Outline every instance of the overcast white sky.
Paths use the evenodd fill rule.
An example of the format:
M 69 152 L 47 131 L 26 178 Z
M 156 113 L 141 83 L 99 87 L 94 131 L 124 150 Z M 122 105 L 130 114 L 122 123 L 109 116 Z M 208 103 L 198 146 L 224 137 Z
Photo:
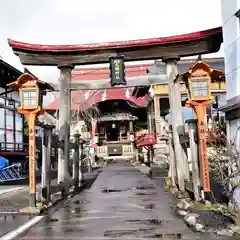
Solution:
M 11 48 L 7 45 L 7 38 L 27 42 L 43 44 L 72 44 L 133 39 L 168 36 L 180 34 L 217 27 L 221 25 L 221 15 L 220 0 L 125 0 L 118 1 L 116 0 L 0 0 L 1 4 L 0 13 L 0 54 L 4 60 L 19 69 L 23 69 L 19 60 L 12 52 Z M 58 80 L 58 69 L 51 67 L 28 67 L 33 73 L 43 80 L 51 82 Z M 222 56 L 223 52 L 221 52 L 213 56 Z

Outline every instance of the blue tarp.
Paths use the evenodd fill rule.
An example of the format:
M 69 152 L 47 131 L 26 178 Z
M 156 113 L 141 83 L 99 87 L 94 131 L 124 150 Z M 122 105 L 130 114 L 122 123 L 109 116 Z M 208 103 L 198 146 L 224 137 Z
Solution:
M 194 110 L 191 108 L 183 107 L 184 121 L 188 120 L 189 119 L 194 119 L 195 117 Z M 172 124 L 171 119 L 171 112 L 170 114 L 165 117 L 167 118 L 165 118 L 168 123 L 171 124 Z
M 2 169 L 9 166 L 9 162 L 8 159 L 4 158 L 5 157 L 0 157 L 0 169 Z
M 194 110 L 191 108 L 184 107 L 183 109 L 184 117 L 184 121 L 188 120 L 189 119 L 194 119 Z

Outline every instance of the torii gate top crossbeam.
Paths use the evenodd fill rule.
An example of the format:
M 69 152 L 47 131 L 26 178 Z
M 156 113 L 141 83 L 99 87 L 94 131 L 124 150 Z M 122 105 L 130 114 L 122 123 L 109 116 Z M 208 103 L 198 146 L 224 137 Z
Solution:
M 55 66 L 64 65 L 81 65 L 86 64 L 109 63 L 109 56 L 125 55 L 124 56 L 125 61 L 160 59 L 164 57 L 180 57 L 196 55 L 207 53 L 212 53 L 218 51 L 223 40 L 222 33 L 222 27 L 186 34 L 174 36 L 148 39 L 144 39 L 125 41 L 92 44 L 72 45 L 42 45 L 19 42 L 9 39 L 8 42 L 15 54 L 19 56 L 20 60 L 23 65 Z

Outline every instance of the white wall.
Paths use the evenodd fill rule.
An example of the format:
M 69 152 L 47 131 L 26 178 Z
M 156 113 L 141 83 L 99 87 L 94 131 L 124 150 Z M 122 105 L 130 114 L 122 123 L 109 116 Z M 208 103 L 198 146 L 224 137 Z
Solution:
M 222 14 L 223 36 L 225 68 L 225 73 L 227 85 L 227 100 L 240 95 L 240 19 L 237 17 L 235 15 L 240 8 L 240 0 L 221 0 Z M 235 146 L 238 151 L 240 144 L 240 118 L 229 121 L 228 138 L 231 144 Z
M 237 151 L 239 149 L 240 145 L 240 119 L 234 119 L 229 122 L 229 131 L 228 135 L 230 142 L 231 145 L 235 145 Z
M 240 19 L 234 15 L 240 8 L 240 0 L 221 0 L 222 8 L 222 14 L 223 36 L 224 42 L 225 64 L 225 72 L 227 83 L 227 99 L 232 98 L 240 94 L 240 37 Z

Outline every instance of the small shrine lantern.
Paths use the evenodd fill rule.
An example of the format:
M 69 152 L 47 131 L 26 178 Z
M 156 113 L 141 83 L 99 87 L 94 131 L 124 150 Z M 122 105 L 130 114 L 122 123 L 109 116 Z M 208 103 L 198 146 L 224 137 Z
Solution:
M 30 202 L 29 206 L 32 208 L 36 208 L 36 137 L 35 135 L 36 119 L 38 115 L 44 112 L 42 109 L 43 101 L 43 95 L 45 95 L 46 89 L 53 90 L 53 89 L 48 83 L 41 81 L 37 79 L 32 75 L 28 73 L 23 73 L 17 80 L 13 82 L 8 84 L 8 87 L 14 88 L 19 91 L 20 101 L 20 107 L 18 108 L 18 112 L 24 115 L 28 121 L 29 129 L 29 188 Z
M 43 95 L 46 95 L 45 90 L 48 89 L 53 90 L 50 85 L 44 82 L 34 78 L 33 76 L 27 73 L 23 73 L 17 80 L 13 82 L 8 84 L 9 87 L 18 89 L 20 98 L 20 104 L 19 111 L 25 110 L 30 111 L 37 109 L 41 110 L 43 103 Z
M 185 84 L 188 96 L 188 100 L 185 105 L 194 109 L 197 116 L 197 127 L 200 158 L 200 164 L 202 184 L 202 190 L 204 193 L 212 191 L 211 190 L 209 172 L 208 163 L 206 143 L 206 123 L 205 125 L 206 109 L 207 105 L 213 103 L 213 98 L 211 94 L 211 88 L 212 74 L 214 70 L 206 63 L 200 60 L 198 60 L 187 72 L 182 75 L 182 80 Z
M 186 80 L 185 78 L 185 82 L 188 94 L 188 99 L 187 103 L 199 102 L 212 101 L 213 99 L 212 95 L 211 94 L 211 74 L 213 70 L 209 65 L 201 61 L 199 61 L 188 71 L 187 78 Z

